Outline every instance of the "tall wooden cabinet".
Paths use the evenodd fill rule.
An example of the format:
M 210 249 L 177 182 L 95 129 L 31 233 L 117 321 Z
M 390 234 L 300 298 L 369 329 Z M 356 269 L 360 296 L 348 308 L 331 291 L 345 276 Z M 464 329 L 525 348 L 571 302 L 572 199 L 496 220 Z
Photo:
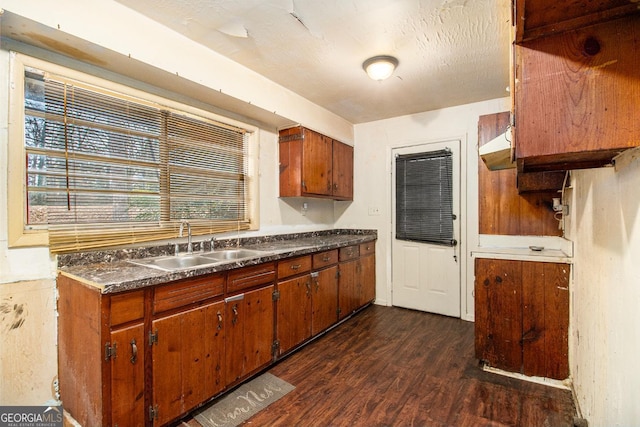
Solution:
M 627 149 L 640 145 L 640 121 L 636 120 L 640 113 L 640 72 L 640 16 L 636 3 L 620 0 L 559 2 L 552 0 L 517 0 L 514 11 L 516 32 L 514 74 L 515 156 L 518 170 L 528 172 L 598 167 L 611 163 L 612 158 Z
M 299 126 L 292 128 L 281 130 L 279 138 L 280 187 L 280 197 L 314 197 L 329 198 L 337 200 L 353 200 L 353 147 L 306 128 Z
M 569 286 L 570 265 L 561 263 L 537 262 L 478 258 L 475 262 L 475 345 L 476 357 L 493 367 L 530 376 L 537 376 L 563 380 L 569 376 L 568 359 Z

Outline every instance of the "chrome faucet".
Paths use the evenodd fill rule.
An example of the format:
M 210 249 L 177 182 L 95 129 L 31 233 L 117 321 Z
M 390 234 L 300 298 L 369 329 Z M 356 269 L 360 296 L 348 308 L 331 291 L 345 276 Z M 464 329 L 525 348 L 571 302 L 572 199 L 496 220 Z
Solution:
M 187 247 L 187 254 L 192 254 L 193 252 L 192 237 L 190 223 L 187 221 L 182 221 L 180 225 L 179 233 L 179 237 L 182 238 L 183 236 L 183 232 L 185 224 L 187 227 L 188 240 Z M 178 245 L 177 243 L 175 248 L 176 255 L 178 255 L 179 251 L 178 249 Z

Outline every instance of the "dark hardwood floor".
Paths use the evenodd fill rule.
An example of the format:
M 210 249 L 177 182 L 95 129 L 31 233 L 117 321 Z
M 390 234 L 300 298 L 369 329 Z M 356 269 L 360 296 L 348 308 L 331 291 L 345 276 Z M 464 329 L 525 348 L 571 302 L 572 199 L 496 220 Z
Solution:
M 393 307 L 371 306 L 299 351 L 282 360 L 268 371 L 295 386 L 295 390 L 246 421 L 244 425 L 261 426 L 549 426 L 555 427 L 572 426 L 575 408 L 569 391 L 515 379 L 483 371 L 474 357 L 474 324 L 457 319 Z M 182 424 L 198 426 L 193 419 Z

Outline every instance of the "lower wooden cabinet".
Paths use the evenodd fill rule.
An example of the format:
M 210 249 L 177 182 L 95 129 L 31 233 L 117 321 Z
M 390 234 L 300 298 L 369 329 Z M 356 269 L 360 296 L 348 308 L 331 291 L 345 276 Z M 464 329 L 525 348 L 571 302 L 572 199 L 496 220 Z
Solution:
M 111 332 L 108 346 L 115 350 L 115 357 L 111 357 L 110 369 L 111 381 L 111 412 L 113 425 L 124 426 L 144 426 L 145 418 L 144 382 L 145 338 L 143 322 L 118 329 Z
M 311 334 L 316 335 L 325 330 L 336 323 L 338 319 L 338 269 L 337 265 L 333 265 L 314 272 L 311 275 L 312 314 L 311 321 Z
M 285 353 L 302 343 L 311 337 L 311 316 L 312 312 L 311 289 L 311 274 L 307 273 L 303 275 L 286 280 L 278 283 L 277 317 L 276 324 L 277 329 L 278 353 L 280 355 Z
M 222 369 L 225 353 L 224 302 L 221 301 L 158 318 L 152 322 L 151 342 L 153 382 L 152 412 L 154 425 L 162 425 L 177 418 L 202 402 L 219 393 L 226 385 L 222 376 Z
M 339 318 L 342 319 L 350 315 L 359 308 L 375 299 L 375 244 L 371 243 L 366 243 L 358 246 L 349 246 L 340 250 L 339 279 Z
M 58 276 L 59 303 L 59 372 L 61 397 L 65 409 L 83 426 L 159 426 L 166 425 L 273 363 L 278 356 L 292 350 L 338 322 L 339 289 L 351 289 L 349 312 L 356 310 L 372 300 L 375 290 L 373 250 L 354 246 L 343 250 L 353 272 L 346 279 L 338 278 L 338 249 L 266 263 L 116 294 L 102 294 L 100 289 L 63 275 Z
M 476 357 L 492 367 L 522 374 L 562 380 L 569 376 L 568 359 L 569 286 L 570 268 L 569 264 L 480 258 L 475 260 L 475 345 Z

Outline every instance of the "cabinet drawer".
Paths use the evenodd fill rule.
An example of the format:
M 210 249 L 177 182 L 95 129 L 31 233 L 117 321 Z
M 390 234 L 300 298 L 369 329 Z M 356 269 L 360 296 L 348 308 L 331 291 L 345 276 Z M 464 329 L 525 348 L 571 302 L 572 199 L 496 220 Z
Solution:
M 303 256 L 284 260 L 278 262 L 278 278 L 281 279 L 310 271 L 311 269 L 312 260 L 311 255 L 306 255 L 308 256 Z
M 215 274 L 202 278 L 182 281 L 158 287 L 155 291 L 153 306 L 154 313 L 156 313 L 170 309 L 201 301 L 218 296 L 222 295 L 224 291 L 224 274 Z
M 359 257 L 359 246 L 349 246 L 347 247 L 341 248 L 339 251 L 339 259 L 340 261 L 344 261 L 354 259 Z
M 270 262 L 255 266 L 243 268 L 238 270 L 233 270 L 229 273 L 227 283 L 227 291 L 231 292 L 273 282 L 276 278 L 275 262 Z
M 114 295 L 111 298 L 111 326 L 116 325 L 143 318 L 144 316 L 144 291 L 142 290 Z
M 323 252 L 313 255 L 313 270 L 321 268 L 334 264 L 338 263 L 338 249 Z
M 372 242 L 368 242 L 360 244 L 359 248 L 359 252 L 360 256 L 375 253 L 375 241 L 370 241 Z

